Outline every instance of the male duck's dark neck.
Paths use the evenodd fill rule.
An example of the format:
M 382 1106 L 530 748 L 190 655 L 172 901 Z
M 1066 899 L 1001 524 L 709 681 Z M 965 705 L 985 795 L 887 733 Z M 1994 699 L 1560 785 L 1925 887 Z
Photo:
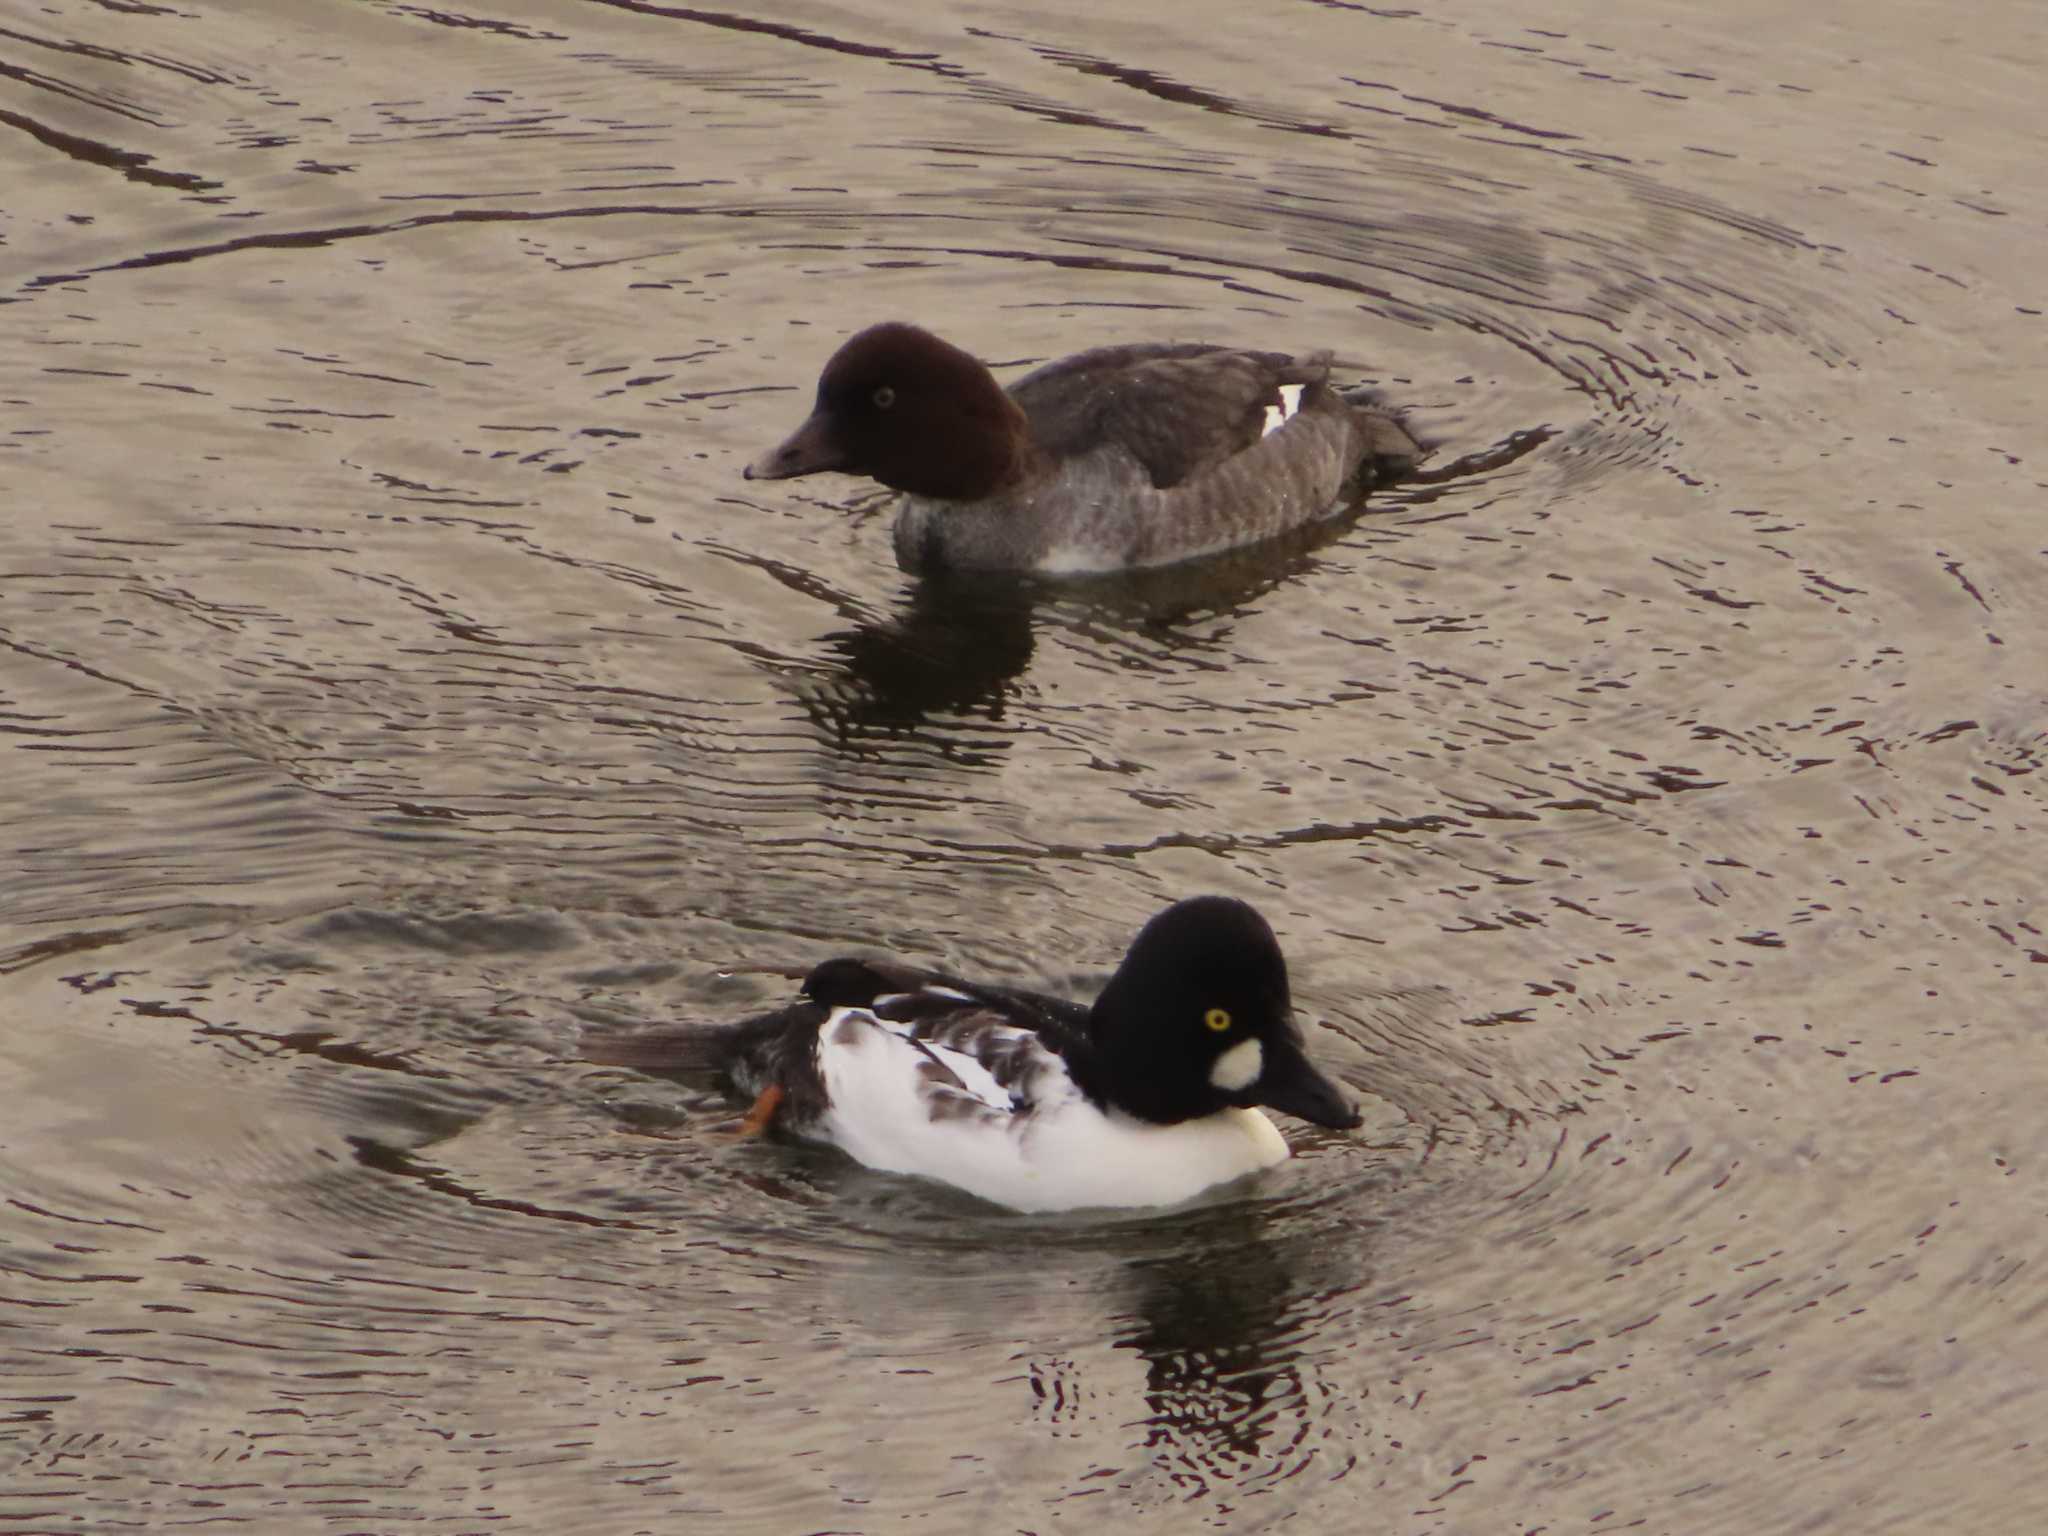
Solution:
M 1119 1049 L 1114 1037 L 1106 1042 L 1092 1034 L 1061 1045 L 1073 1081 L 1097 1108 L 1117 1110 L 1141 1120 L 1160 1125 L 1177 1124 L 1209 1112 L 1213 1106 L 1191 1102 L 1184 1084 L 1177 1084 L 1156 1058 L 1148 1060 L 1129 1049 Z

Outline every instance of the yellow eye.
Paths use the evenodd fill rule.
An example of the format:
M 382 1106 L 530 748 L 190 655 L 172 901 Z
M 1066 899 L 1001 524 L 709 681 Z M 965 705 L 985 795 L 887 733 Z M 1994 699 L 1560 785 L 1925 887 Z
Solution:
M 1220 1007 L 1209 1009 L 1204 1016 L 1204 1023 L 1210 1031 L 1220 1033 L 1228 1031 L 1232 1024 L 1232 1017 L 1228 1011 Z

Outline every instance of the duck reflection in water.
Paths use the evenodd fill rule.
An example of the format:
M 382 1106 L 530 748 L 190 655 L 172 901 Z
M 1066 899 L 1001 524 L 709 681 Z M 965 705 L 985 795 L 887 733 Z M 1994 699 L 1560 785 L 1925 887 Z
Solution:
M 1134 1257 L 1124 1272 L 1132 1297 L 1112 1347 L 1137 1354 L 1144 1367 L 1144 1416 L 1115 1411 L 1117 1421 L 1142 1433 L 1129 1444 L 1146 1476 L 1165 1480 L 1181 1499 L 1239 1498 L 1264 1483 L 1302 1474 L 1334 1476 L 1348 1459 L 1343 1425 L 1323 1423 L 1343 1402 L 1336 1388 L 1324 1379 L 1298 1270 L 1266 1209 L 1233 1202 L 1193 1222 L 1185 1215 L 1171 1250 Z M 1094 1416 L 1089 1403 L 1112 1396 L 1103 1383 L 1084 1381 L 1078 1361 L 1043 1361 L 1030 1374 L 1040 1417 L 1062 1432 L 1079 1432 L 1079 1420 Z
M 831 660 L 801 681 L 797 694 L 806 711 L 841 752 L 858 758 L 880 755 L 890 743 L 939 719 L 967 722 L 971 729 L 929 738 L 945 757 L 984 767 L 1008 749 L 1007 732 L 972 730 L 974 721 L 999 727 L 1034 654 L 1033 594 L 1013 583 L 984 579 L 920 582 L 906 605 L 894 615 L 827 635 L 822 643 Z
M 853 627 L 827 634 L 820 643 L 832 660 L 800 677 L 796 690 L 802 706 L 840 751 L 859 758 L 885 754 L 892 744 L 938 720 L 960 721 L 970 729 L 921 738 L 950 759 L 985 767 L 1009 748 L 1006 733 L 972 729 L 975 722 L 999 726 L 1034 657 L 1040 627 L 1066 632 L 1091 651 L 1121 654 L 1186 653 L 1217 648 L 1238 617 L 1271 590 L 1314 568 L 1320 548 L 1346 531 L 1342 521 L 1321 523 L 1258 546 L 1174 566 L 1095 577 L 1061 579 L 956 573 L 918 580 L 899 610 L 884 618 L 857 617 Z

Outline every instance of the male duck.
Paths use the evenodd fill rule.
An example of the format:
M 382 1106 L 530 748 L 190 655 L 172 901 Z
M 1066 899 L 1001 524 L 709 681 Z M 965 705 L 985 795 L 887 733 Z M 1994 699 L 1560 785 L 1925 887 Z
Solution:
M 949 569 L 1083 573 L 1168 564 L 1259 541 L 1297 527 L 1413 466 L 1423 451 L 1398 420 L 1358 392 L 1344 393 L 1328 384 L 1329 352 L 1294 355 L 1194 343 L 1128 345 L 1093 349 L 1040 367 L 1004 390 L 974 356 L 911 324 L 887 323 L 867 328 L 842 345 L 823 369 L 812 414 L 787 440 L 746 468 L 747 479 L 782 479 L 829 470 L 864 475 L 907 494 L 895 524 L 896 559 L 907 572 Z
M 589 1060 L 653 1070 L 716 1070 L 754 1105 L 744 1125 L 835 1145 L 873 1169 L 932 1177 L 1020 1212 L 1169 1205 L 1287 1159 L 1289 1147 L 1259 1105 L 1338 1130 L 1361 1124 L 1356 1106 L 1308 1060 L 1292 1011 L 1285 962 L 1268 923 L 1243 901 L 1212 896 L 1180 901 L 1148 921 L 1092 1008 L 1050 996 L 915 970 L 894 962 L 838 958 L 815 967 L 794 1004 L 731 1026 L 674 1026 L 586 1043 Z

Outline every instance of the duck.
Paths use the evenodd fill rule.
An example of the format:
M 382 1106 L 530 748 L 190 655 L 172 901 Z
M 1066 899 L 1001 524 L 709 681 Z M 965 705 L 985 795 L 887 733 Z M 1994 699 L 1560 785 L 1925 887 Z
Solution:
M 846 341 L 825 364 L 810 415 L 788 438 L 744 467 L 744 478 L 769 482 L 831 471 L 864 476 L 905 495 L 893 524 L 896 562 L 913 575 L 955 571 L 1083 575 L 1178 563 L 1273 538 L 1321 518 L 1414 467 L 1426 452 L 1399 419 L 1364 390 L 1340 391 L 1330 383 L 1331 352 L 1263 352 L 1207 343 L 1142 343 L 1095 348 L 1043 365 L 1004 389 L 979 359 L 915 324 L 895 320 L 868 327 Z
M 870 1169 L 938 1181 L 1008 1210 L 1031 1213 L 1172 1206 L 1279 1164 L 1292 1154 L 1266 1109 L 1336 1131 L 1363 1123 L 1357 1104 L 1311 1061 L 1293 1011 L 1285 960 L 1271 926 L 1249 903 L 1213 894 L 1178 901 L 1146 921 L 1093 1005 L 1005 985 L 971 981 L 885 959 L 838 957 L 811 968 L 793 1003 L 733 1024 L 679 1024 L 585 1040 L 587 1061 L 660 1073 L 715 1072 L 747 1111 L 739 1129 L 835 1147 Z

